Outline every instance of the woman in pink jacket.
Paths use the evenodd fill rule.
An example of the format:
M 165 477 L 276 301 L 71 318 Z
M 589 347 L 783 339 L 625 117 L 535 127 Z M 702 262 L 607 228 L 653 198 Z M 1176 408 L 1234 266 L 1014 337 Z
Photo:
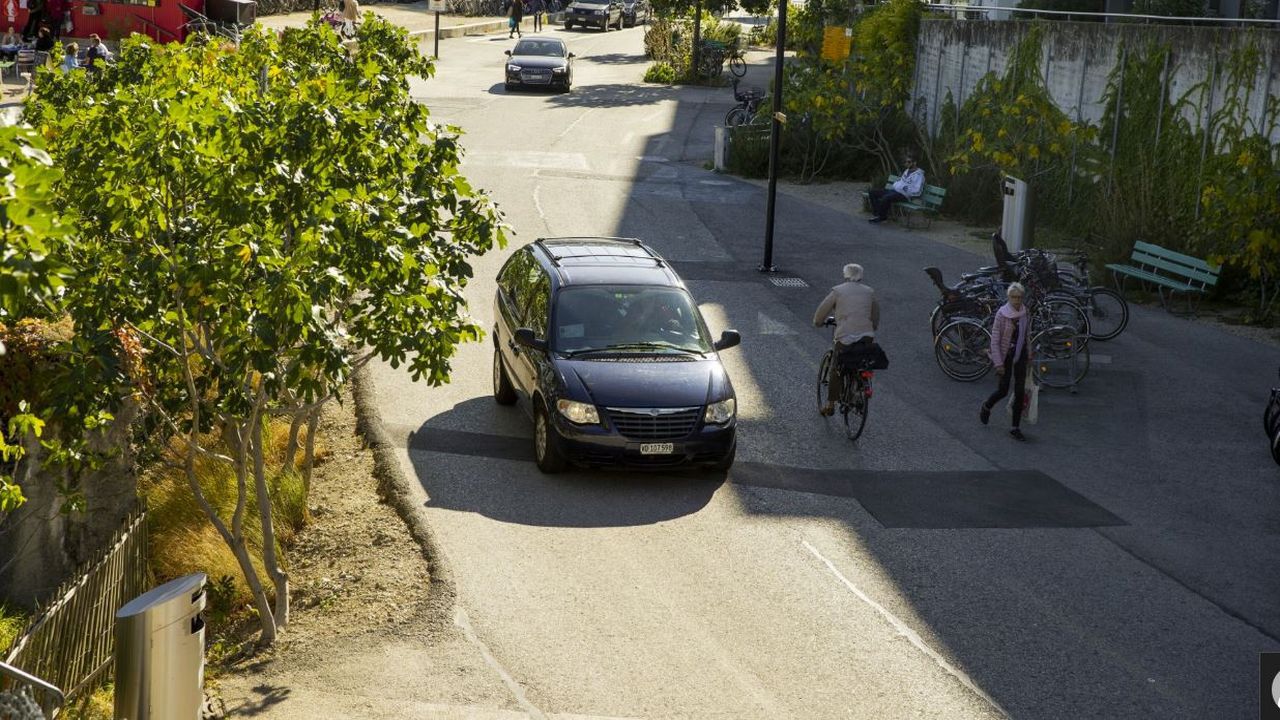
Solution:
M 995 366 L 999 382 L 998 388 L 983 404 L 980 411 L 980 420 L 984 425 L 988 423 L 991 411 L 995 404 L 1007 396 L 1012 381 L 1014 392 L 1011 435 L 1015 440 L 1021 441 L 1026 439 L 1019 427 L 1025 396 L 1025 384 L 1029 358 L 1029 313 L 1024 303 L 1025 289 L 1019 282 L 1010 285 L 1007 291 L 1007 302 L 998 310 L 993 324 L 989 354 Z

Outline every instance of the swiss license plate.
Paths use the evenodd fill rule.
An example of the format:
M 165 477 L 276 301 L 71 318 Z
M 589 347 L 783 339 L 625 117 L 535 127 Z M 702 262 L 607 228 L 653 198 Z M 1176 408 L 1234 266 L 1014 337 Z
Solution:
M 645 443 L 640 445 L 640 453 L 643 455 L 653 455 L 672 454 L 674 451 L 674 443 Z

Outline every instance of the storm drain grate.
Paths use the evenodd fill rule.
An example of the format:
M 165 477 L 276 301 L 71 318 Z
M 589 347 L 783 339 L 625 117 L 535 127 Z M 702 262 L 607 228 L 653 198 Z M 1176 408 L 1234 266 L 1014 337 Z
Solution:
M 805 281 L 797 277 L 770 277 L 769 279 L 772 284 L 777 287 L 796 288 L 805 288 L 809 287 Z

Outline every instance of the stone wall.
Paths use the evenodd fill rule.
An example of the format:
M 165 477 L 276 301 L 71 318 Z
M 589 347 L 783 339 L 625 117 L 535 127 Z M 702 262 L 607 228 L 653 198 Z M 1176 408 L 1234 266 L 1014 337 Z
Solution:
M 1041 23 L 1044 28 L 1041 67 L 1048 88 L 1057 106 L 1072 118 L 1097 125 L 1104 113 L 1104 96 L 1108 78 L 1121 60 L 1124 46 L 1141 49 L 1151 42 L 1167 43 L 1173 52 L 1165 76 L 1170 98 L 1177 98 L 1217 74 L 1212 103 L 1203 103 L 1186 112 L 1195 127 L 1222 103 L 1222 65 L 1234 49 L 1255 41 L 1263 54 L 1250 107 L 1254 118 L 1260 118 L 1267 99 L 1280 92 L 1280 31 L 1250 30 L 1226 27 L 1201 27 L 1053 21 Z M 917 66 L 911 110 L 914 117 L 934 135 L 949 92 L 958 106 L 971 95 L 979 80 L 989 72 L 1003 74 L 1015 47 L 1033 25 L 1029 22 L 950 19 L 923 20 L 917 50 Z M 1280 142 L 1280 133 L 1273 133 L 1273 142 Z
M 51 594 L 83 564 L 96 557 L 138 502 L 136 464 L 129 442 L 131 426 L 137 416 L 137 407 L 127 401 L 111 425 L 91 440 L 91 447 L 99 451 L 110 451 L 111 455 L 100 469 L 85 474 L 78 485 L 86 503 L 83 511 L 66 513 L 60 511 L 65 498 L 58 491 L 59 482 L 66 483 L 66 478 L 39 465 L 43 451 L 35 439 L 28 438 L 26 444 L 28 455 L 20 464 L 17 481 L 28 501 L 0 522 L 0 601 L 31 609 L 48 600 Z

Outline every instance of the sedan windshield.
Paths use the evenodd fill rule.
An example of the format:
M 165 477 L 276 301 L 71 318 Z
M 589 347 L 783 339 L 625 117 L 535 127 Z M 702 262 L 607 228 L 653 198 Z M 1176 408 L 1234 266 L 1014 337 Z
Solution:
M 690 296 L 680 288 L 633 286 L 586 286 L 567 288 L 558 295 L 552 321 L 554 351 L 577 355 L 591 352 L 628 351 L 687 353 L 705 353 L 711 350 L 706 330 Z
M 563 44 L 557 41 L 545 40 L 522 40 L 516 46 L 513 52 L 514 55 L 523 56 L 532 56 L 565 57 L 565 49 Z

